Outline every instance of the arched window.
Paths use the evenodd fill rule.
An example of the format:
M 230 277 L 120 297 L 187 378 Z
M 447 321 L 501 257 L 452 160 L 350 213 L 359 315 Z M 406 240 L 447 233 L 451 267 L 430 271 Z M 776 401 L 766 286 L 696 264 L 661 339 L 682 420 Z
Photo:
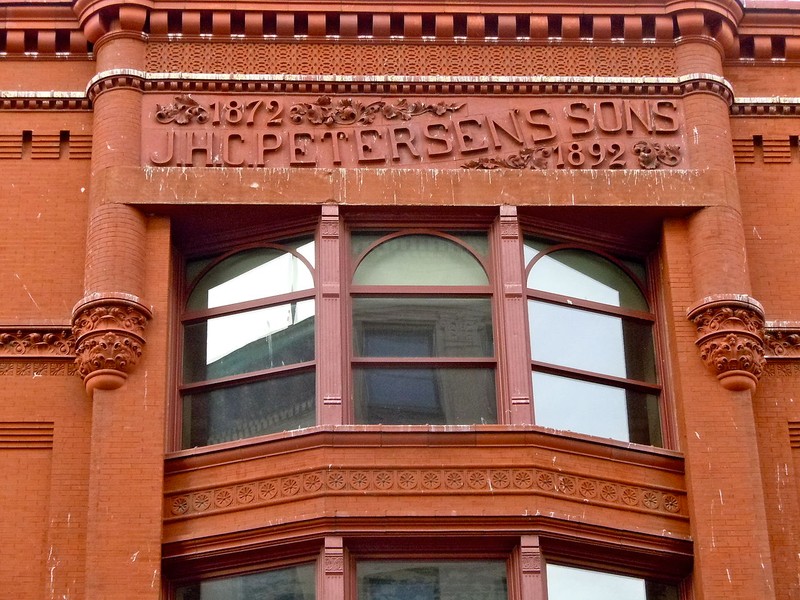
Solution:
M 486 234 L 445 234 L 418 231 L 390 234 L 354 233 L 351 238 L 355 267 L 352 283 L 352 354 L 355 422 L 370 424 L 471 424 L 496 422 L 495 363 L 490 282 L 486 265 L 488 246 Z
M 662 445 L 659 396 L 653 338 L 654 317 L 643 291 L 644 266 L 636 263 L 624 263 L 592 251 L 530 238 L 525 241 L 528 304 L 533 380 L 535 421 L 538 425 L 655 446 Z
M 183 314 L 183 370 L 180 390 L 182 401 L 182 444 L 184 448 L 218 443 L 313 425 L 315 421 L 315 325 L 314 240 L 305 238 L 292 242 L 251 248 L 226 255 L 212 261 L 193 261 L 186 266 L 189 277 L 196 273 Z

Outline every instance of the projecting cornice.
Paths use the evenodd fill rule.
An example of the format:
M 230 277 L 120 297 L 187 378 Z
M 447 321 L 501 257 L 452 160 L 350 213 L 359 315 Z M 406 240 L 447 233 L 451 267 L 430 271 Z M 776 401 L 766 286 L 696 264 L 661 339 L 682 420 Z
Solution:
M 100 73 L 91 80 L 87 88 L 88 97 L 93 100 L 99 93 L 118 87 L 129 87 L 145 91 L 187 92 L 192 91 L 246 92 L 345 93 L 413 93 L 488 94 L 494 93 L 543 94 L 640 95 L 678 96 L 701 92 L 717 94 L 729 103 L 733 101 L 733 91 L 728 81 L 713 74 L 699 73 L 676 77 L 607 78 L 603 77 L 548 77 L 537 76 L 519 77 L 402 76 L 384 75 L 379 76 L 295 75 L 291 74 L 233 75 L 193 73 L 150 73 L 134 70 L 123 69 Z
M 532 14 L 530 4 L 519 0 L 491 4 L 470 0 L 445 5 L 414 0 L 392 5 L 389 12 L 384 4 L 369 2 L 349 6 L 327 0 L 309 1 L 298 7 L 283 3 L 256 1 L 231 3 L 200 0 L 184 3 L 159 1 L 83 0 L 73 3 L 44 1 L 33 3 L 0 3 L 0 57 L 86 57 L 95 43 L 114 31 L 179 41 L 196 36 L 215 41 L 238 39 L 262 40 L 333 41 L 344 39 L 411 41 L 528 44 L 671 44 L 689 39 L 714 39 L 724 50 L 727 60 L 755 61 L 800 60 L 800 11 L 787 1 L 764 1 L 746 8 L 735 0 L 706 0 L 586 1 L 572 4 L 560 2 L 537 4 Z

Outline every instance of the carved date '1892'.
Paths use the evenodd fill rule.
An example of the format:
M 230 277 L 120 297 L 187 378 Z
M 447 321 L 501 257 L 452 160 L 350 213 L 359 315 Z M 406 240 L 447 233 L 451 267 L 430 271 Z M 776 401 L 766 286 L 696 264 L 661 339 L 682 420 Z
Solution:
M 502 168 L 538 170 L 574 168 L 578 169 L 623 169 L 628 168 L 625 148 L 618 143 L 584 142 L 577 141 L 550 146 L 539 146 L 532 148 L 525 148 L 518 152 L 501 158 L 491 157 L 477 159 L 463 163 L 461 168 L 483 170 Z M 643 169 L 654 169 L 662 165 L 671 167 L 681 163 L 680 148 L 675 145 L 662 145 L 654 142 L 640 141 L 633 145 L 632 149 L 638 160 L 638 166 Z

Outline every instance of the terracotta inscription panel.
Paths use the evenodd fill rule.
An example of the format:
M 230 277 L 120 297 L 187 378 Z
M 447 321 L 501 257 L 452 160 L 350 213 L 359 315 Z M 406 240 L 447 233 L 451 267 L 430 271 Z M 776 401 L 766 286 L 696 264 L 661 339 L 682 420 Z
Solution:
M 686 163 L 682 107 L 678 99 L 607 98 L 575 97 L 556 98 L 484 97 L 420 97 L 276 96 L 245 94 L 153 94 L 146 96 L 143 116 L 142 165 L 150 166 L 202 167 L 435 168 L 497 169 L 652 169 L 691 168 Z

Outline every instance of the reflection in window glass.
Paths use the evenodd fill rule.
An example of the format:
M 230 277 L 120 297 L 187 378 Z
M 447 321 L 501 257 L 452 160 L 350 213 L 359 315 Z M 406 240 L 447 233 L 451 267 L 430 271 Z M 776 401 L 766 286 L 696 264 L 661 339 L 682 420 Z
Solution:
M 390 239 L 376 247 L 362 260 L 357 269 L 353 281 L 354 285 L 406 285 L 429 286 L 467 285 L 488 285 L 488 280 L 485 271 L 477 259 L 464 248 L 451 240 L 429 235 L 407 235 Z
M 466 599 L 497 600 L 507 600 L 506 566 L 504 561 L 362 561 L 357 564 L 357 600 L 462 600 Z
M 493 355 L 491 300 L 487 298 L 455 298 L 443 296 L 413 297 L 353 298 L 354 343 L 356 356 L 411 357 L 433 356 L 446 357 L 489 357 Z
M 245 575 L 206 580 L 178 587 L 175 596 L 176 600 L 245 600 L 258 599 L 283 600 L 315 600 L 315 568 L 313 564 L 308 564 Z
M 470 368 L 415 368 L 398 366 L 385 368 L 374 367 L 354 369 L 356 422 L 368 424 L 492 424 L 497 422 L 494 369 Z
M 655 382 L 655 360 L 653 352 L 652 328 L 650 324 L 612 315 L 582 310 L 573 307 L 529 300 L 529 323 L 532 343 L 532 359 L 539 361 L 576 369 L 595 372 L 616 377 Z
M 270 378 L 259 381 L 184 395 L 183 400 L 183 448 L 201 446 L 312 426 L 315 422 L 315 374 L 311 371 Z
M 639 578 L 551 564 L 547 564 L 546 572 L 547 578 L 548 600 L 679 600 L 677 586 L 649 581 Z
M 313 425 L 315 421 L 315 375 L 312 367 L 315 357 L 315 295 L 313 274 L 309 268 L 314 258 L 314 242 L 309 237 L 290 241 L 286 246 L 248 249 L 228 256 L 208 270 L 196 284 L 189 297 L 183 328 L 182 447 L 186 448 L 229 441 Z M 195 271 L 190 263 L 186 271 Z M 205 258 L 197 264 L 208 264 Z
M 535 422 L 539 425 L 558 430 L 570 431 L 642 444 L 662 446 L 658 397 L 615 386 L 605 385 L 534 371 L 533 378 Z
M 537 290 L 604 304 L 636 310 L 649 311 L 647 303 L 637 285 L 621 268 L 602 257 L 594 253 L 573 249 L 566 249 L 553 252 L 539 259 L 530 270 L 527 287 Z
M 215 318 L 185 327 L 184 342 L 184 378 L 186 382 L 200 381 L 289 365 L 314 360 L 314 300 L 286 304 Z
M 238 253 L 226 259 L 208 271 L 194 289 L 187 304 L 187 310 L 198 310 L 214 308 L 313 288 L 313 278 L 307 266 L 295 256 L 285 251 L 271 248 L 257 248 Z M 314 253 L 314 243 L 310 239 L 299 246 L 298 252 L 305 257 Z
M 353 396 L 356 422 L 370 424 L 477 424 L 497 422 L 494 370 L 493 318 L 488 276 L 481 263 L 471 251 L 452 239 L 431 234 L 410 233 L 394 237 L 384 233 L 384 241 L 368 251 L 356 269 L 353 281 L 353 360 Z M 485 232 L 459 234 L 459 239 L 482 252 L 488 252 Z M 354 246 L 365 248 L 381 239 L 375 233 L 357 233 L 352 236 Z

